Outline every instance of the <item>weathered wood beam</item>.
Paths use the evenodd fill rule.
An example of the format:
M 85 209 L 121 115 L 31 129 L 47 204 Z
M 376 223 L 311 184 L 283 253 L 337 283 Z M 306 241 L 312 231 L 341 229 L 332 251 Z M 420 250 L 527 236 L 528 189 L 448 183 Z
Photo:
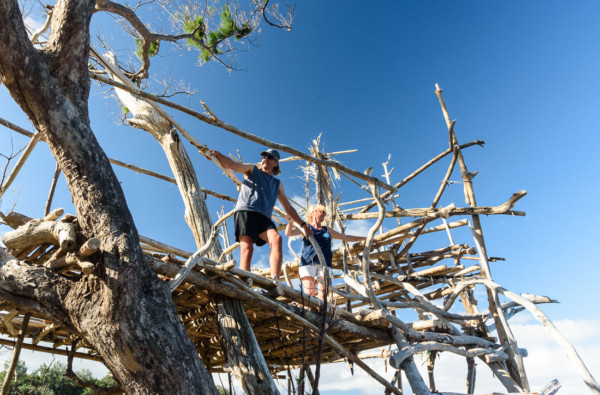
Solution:
M 393 229 L 380 235 L 374 237 L 372 248 L 382 245 L 400 241 L 411 237 L 414 235 L 409 231 L 415 227 L 427 225 L 426 224 L 439 218 L 446 212 L 442 209 L 436 213 L 418 219 Z M 366 242 L 362 241 L 351 245 L 350 244 L 349 249 L 351 253 L 355 253 L 364 248 Z M 428 233 L 447 230 L 444 225 L 440 225 L 434 227 L 422 230 L 421 234 Z M 462 220 L 447 224 L 452 228 L 467 225 L 467 220 Z M 334 253 L 334 258 L 338 258 L 342 255 L 341 251 L 337 250 Z
M 34 133 L 31 132 L 17 125 L 12 123 L 4 118 L 0 118 L 0 124 L 18 133 L 28 137 L 30 138 L 34 136 Z
M 25 335 L 26 335 L 27 327 L 29 321 L 30 315 L 28 312 L 24 317 L 19 335 L 16 343 L 13 349 L 13 353 L 10 364 L 6 371 L 5 376 L 0 393 L 4 395 L 8 394 L 11 384 L 12 379 L 16 370 Z
M 174 178 L 166 176 L 162 174 L 146 169 L 140 167 L 135 165 L 123 162 L 115 159 L 109 158 L 109 162 L 114 165 L 126 168 L 130 170 L 169 182 L 177 185 L 177 182 Z M 236 202 L 236 199 L 224 194 L 218 193 L 208 189 L 204 188 L 200 188 L 202 193 L 216 197 L 220 199 L 229 201 Z
M 482 206 L 472 207 L 454 207 L 446 211 L 447 216 L 466 215 L 497 215 L 501 214 L 504 215 L 525 216 L 525 212 L 512 210 L 517 201 L 526 195 L 526 191 L 522 190 L 513 194 L 509 200 L 502 205 L 491 207 Z M 385 218 L 400 217 L 420 217 L 434 214 L 439 209 L 429 208 L 404 209 L 400 208 L 398 209 L 390 210 L 385 213 Z M 353 214 L 341 215 L 344 220 L 360 220 L 377 218 L 378 213 L 359 213 Z
M 532 302 L 512 292 L 505 289 L 499 285 L 488 279 L 469 279 L 457 284 L 455 292 L 473 284 L 483 284 L 488 288 L 502 294 L 506 297 L 524 307 L 541 323 L 546 331 L 562 348 L 570 362 L 575 366 L 584 382 L 593 393 L 600 394 L 600 386 L 591 374 L 585 365 L 575 349 L 571 344 L 554 325 L 550 319 Z
M 278 392 L 262 353 L 242 306 L 237 300 L 225 297 L 216 297 L 216 301 L 220 333 L 225 341 L 225 351 L 227 355 L 227 364 L 233 371 L 236 377 L 245 377 L 241 381 L 244 392 L 248 394 L 277 394 Z
M 392 367 L 398 369 L 405 360 L 413 355 L 426 351 L 446 351 L 458 355 L 471 358 L 478 357 L 483 357 L 488 362 L 494 362 L 505 361 L 508 357 L 506 353 L 500 350 L 496 350 L 483 348 L 478 348 L 462 349 L 441 343 L 433 342 L 424 342 L 420 343 L 412 344 L 408 347 L 400 350 L 391 356 L 388 361 Z
M 0 199 L 8 189 L 18 174 L 35 147 L 40 139 L 42 135 L 38 132 L 36 132 L 28 143 L 23 152 L 17 161 L 17 162 L 9 174 L 4 182 L 0 187 Z
M 69 317 L 66 311 L 55 306 L 61 306 L 60 301 L 65 298 L 72 285 L 71 281 L 66 279 L 53 271 L 38 265 L 34 265 L 17 259 L 0 246 L 0 299 L 10 303 L 23 312 L 29 312 L 36 313 L 54 322 L 59 323 L 72 330 Z
M 450 139 L 450 146 L 454 151 L 458 161 L 463 181 L 465 198 L 467 203 L 472 207 L 477 207 L 472 180 L 477 173 L 469 173 L 453 127 L 454 123 L 450 119 L 448 111 L 442 95 L 442 91 L 437 83 L 435 93 L 438 98 L 444 118 L 448 127 Z M 514 379 L 520 383 L 525 390 L 529 389 L 527 378 L 522 357 L 516 353 L 513 354 L 514 344 L 514 338 L 501 309 L 494 315 L 494 319 L 499 337 L 504 342 L 512 345 L 508 352 L 510 357 L 507 362 L 509 371 Z M 482 251 L 481 255 L 484 259 L 488 258 L 479 214 L 473 214 L 472 217 L 476 241 L 480 244 Z M 496 295 L 492 292 L 488 290 L 488 301 L 490 305 L 490 310 L 497 310 L 499 302 Z M 484 276 L 491 280 L 492 276 L 488 267 L 482 266 Z
M 177 248 L 155 240 L 145 236 L 139 234 L 139 238 L 141 242 L 147 244 L 156 248 L 166 253 L 172 253 L 185 258 L 189 258 L 194 253 L 183 250 Z
M 413 179 L 419 174 L 446 156 L 453 152 L 452 148 L 448 148 L 448 149 L 438 155 L 423 165 L 401 181 L 393 185 L 398 189 Z M 477 140 L 460 146 L 461 149 L 467 148 L 476 145 L 483 147 L 485 141 Z M 365 213 L 377 205 L 373 202 L 361 209 L 360 213 Z M 392 193 L 389 191 L 387 191 L 381 195 L 382 199 L 386 200 Z
M 58 348 L 27 344 L 23 342 L 22 347 L 24 349 L 65 356 L 68 356 L 69 352 Z M 78 358 L 95 361 L 102 362 L 101 358 L 96 355 L 85 353 L 77 352 L 73 355 Z M 0 338 L 0 344 L 11 347 L 16 347 L 16 341 L 5 339 Z
M 5 245 L 14 250 L 21 250 L 35 245 L 39 245 L 45 243 L 49 243 L 60 246 L 63 251 L 72 251 L 75 247 L 75 231 L 76 225 L 66 222 L 46 221 L 39 219 L 34 219 L 21 226 L 15 230 L 5 233 L 2 238 Z
M 177 183 L 174 178 L 131 164 L 113 158 L 109 158 L 109 162 L 114 165 L 128 169 L 138 173 L 143 174 L 175 184 Z M 30 138 L 35 135 L 34 134 L 0 117 L 0 124 Z M 219 193 L 205 188 L 200 188 L 202 193 L 227 201 L 236 202 L 236 199 L 224 194 Z
M 203 103 L 204 107 L 211 116 L 208 116 L 172 102 L 129 86 L 92 73 L 90 73 L 90 78 L 95 79 L 99 81 L 130 92 L 145 99 L 171 107 L 194 117 L 202 121 L 262 145 L 285 152 L 316 164 L 335 168 L 340 171 L 362 180 L 374 183 L 383 188 L 394 192 L 397 189 L 392 186 L 375 177 L 368 176 L 360 172 L 347 167 L 336 161 L 317 158 L 313 156 L 286 145 L 270 141 L 242 130 L 221 120 Z M 207 148 L 203 146 L 198 148 Z

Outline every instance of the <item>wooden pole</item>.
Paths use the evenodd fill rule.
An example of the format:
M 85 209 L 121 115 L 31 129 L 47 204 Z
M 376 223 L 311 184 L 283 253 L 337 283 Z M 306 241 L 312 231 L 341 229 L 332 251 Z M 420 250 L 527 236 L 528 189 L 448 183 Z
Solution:
M 47 216 L 49 214 L 53 199 L 54 194 L 59 176 L 61 171 L 59 166 L 57 162 L 54 175 L 52 180 L 50 189 L 44 211 L 44 216 Z
M 109 162 L 114 165 L 129 169 L 138 173 L 143 174 L 169 182 L 177 185 L 177 181 L 173 178 L 135 165 L 123 162 L 113 158 L 109 158 Z M 34 136 L 34 134 L 0 117 L 0 124 L 10 129 L 30 138 Z M 201 192 L 227 201 L 236 202 L 236 199 L 226 195 L 218 193 L 214 191 L 203 188 L 201 188 Z
M 34 136 L 34 133 L 30 132 L 23 128 L 10 122 L 6 119 L 0 118 L 0 124 L 18 133 L 28 137 L 30 138 Z
M 450 120 L 449 114 L 442 96 L 442 91 L 437 83 L 435 93 L 439 100 L 443 115 L 449 131 L 450 141 L 457 157 L 464 185 L 465 198 L 469 206 L 476 207 L 476 203 L 472 181 L 474 174 L 469 172 L 466 166 L 453 126 L 454 123 Z M 490 305 L 490 310 L 498 312 L 494 316 L 498 334 L 502 342 L 511 345 L 511 349 L 515 349 L 516 347 L 511 340 L 512 335 L 504 317 L 502 310 L 498 308 L 496 298 L 492 290 L 488 290 L 488 301 Z M 529 387 L 522 358 L 518 353 L 508 353 L 511 357 L 508 361 L 508 368 L 515 381 L 519 382 L 522 388 L 528 391 Z M 487 261 L 487 255 L 480 218 L 478 214 L 473 214 L 472 217 L 475 235 L 476 239 L 480 246 L 482 255 Z M 489 267 L 485 268 L 482 267 L 484 276 L 491 280 L 492 276 Z
M 262 145 L 282 151 L 314 163 L 335 168 L 358 179 L 372 182 L 385 189 L 395 192 L 396 188 L 374 177 L 367 176 L 359 171 L 349 168 L 336 161 L 316 158 L 284 144 L 276 143 L 244 131 L 234 126 L 228 124 L 217 118 L 211 110 L 203 103 L 204 108 L 213 116 L 208 116 L 188 108 L 150 94 L 128 85 L 115 81 L 90 73 L 90 78 L 109 84 L 132 93 L 145 99 L 174 108 L 187 114 L 193 116 L 202 121 Z M 200 149 L 206 149 L 206 146 L 194 144 L 195 140 L 192 136 L 184 134 L 184 136 Z
M 38 132 L 36 132 L 28 143 L 9 175 L 0 188 L 0 198 L 1 198 L 13 182 L 33 150 L 40 139 L 42 135 Z
M 451 148 L 448 149 L 429 161 L 418 169 L 412 173 L 403 180 L 393 185 L 397 190 L 428 168 L 449 154 L 453 152 Z M 485 141 L 477 140 L 460 146 L 461 149 L 467 148 L 476 145 L 483 146 Z M 365 213 L 375 206 L 377 204 L 373 202 L 368 204 L 368 205 L 361 209 L 360 213 Z M 380 196 L 383 200 L 387 199 L 391 194 L 391 192 L 387 191 Z
M 261 350 L 243 309 L 242 305 L 239 301 L 218 295 L 215 299 L 216 303 L 220 332 L 224 339 L 227 348 L 233 347 L 244 352 L 227 352 L 229 365 L 237 377 L 244 377 L 240 381 L 246 394 L 275 394 L 279 393 L 269 371 L 268 367 L 262 355 Z
M 504 203 L 498 206 L 490 207 L 486 206 L 470 207 L 457 207 L 449 208 L 446 212 L 446 216 L 469 215 L 502 215 L 525 216 L 525 213 L 521 211 L 513 211 L 512 209 L 518 200 L 519 200 L 527 194 L 526 190 L 522 190 L 515 193 Z M 386 212 L 385 218 L 414 217 L 424 216 L 433 214 L 438 210 L 433 207 L 425 208 L 404 209 L 398 208 Z M 359 213 L 355 214 L 347 214 L 342 217 L 346 220 L 356 220 L 373 219 L 378 217 L 378 213 Z M 439 201 L 438 195 L 434 201 Z M 448 179 L 446 177 L 442 184 Z
M 431 392 L 435 394 L 436 390 L 434 375 L 435 360 L 437 355 L 437 351 L 430 351 L 429 354 L 429 358 L 427 361 L 427 367 L 429 382 L 429 387 Z
M 467 285 L 470 283 L 478 282 L 483 284 L 487 287 L 501 293 L 506 297 L 526 308 L 541 323 L 548 334 L 553 337 L 562 348 L 570 362 L 574 365 L 583 380 L 593 394 L 600 394 L 600 386 L 591 374 L 579 356 L 576 350 L 570 343 L 558 330 L 551 321 L 535 304 L 524 298 L 512 292 L 507 290 L 490 280 L 487 279 L 475 280 L 469 280 L 461 284 Z
M 476 374 L 476 367 L 475 363 L 474 358 L 470 357 L 466 358 L 468 370 L 467 371 L 466 388 L 467 394 L 474 394 Z
M 12 378 L 16 370 L 24 338 L 26 334 L 29 321 L 30 317 L 30 313 L 26 313 L 23 319 L 21 326 L 21 330 L 16 344 L 13 351 L 13 355 L 5 376 L 1 391 L 1 395 L 7 395 L 10 388 Z

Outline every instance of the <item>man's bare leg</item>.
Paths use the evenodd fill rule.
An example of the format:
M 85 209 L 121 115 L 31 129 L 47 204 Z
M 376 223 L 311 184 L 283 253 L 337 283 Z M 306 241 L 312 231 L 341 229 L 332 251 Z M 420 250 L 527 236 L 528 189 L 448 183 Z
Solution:
M 250 272 L 251 270 L 251 263 L 253 252 L 253 247 L 254 243 L 251 237 L 243 235 L 239 236 L 240 246 L 240 269 Z
M 282 239 L 278 232 L 274 229 L 268 229 L 268 230 L 260 234 L 259 237 L 264 240 L 267 241 L 270 247 L 270 251 L 269 260 L 271 272 L 271 276 L 276 280 L 278 279 L 280 274 L 283 260 L 282 255 Z

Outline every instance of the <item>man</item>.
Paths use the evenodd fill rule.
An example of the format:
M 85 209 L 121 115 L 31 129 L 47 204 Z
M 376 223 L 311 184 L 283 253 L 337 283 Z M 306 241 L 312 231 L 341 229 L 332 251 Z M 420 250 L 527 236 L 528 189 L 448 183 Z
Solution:
M 244 180 L 242 184 L 235 209 L 235 231 L 236 241 L 240 241 L 240 268 L 249 272 L 254 246 L 261 246 L 268 243 L 270 247 L 269 264 L 270 262 L 271 275 L 276 281 L 279 277 L 283 261 L 282 250 L 282 239 L 271 219 L 276 200 L 280 202 L 291 220 L 301 225 L 303 236 L 313 235 L 307 224 L 300 217 L 287 198 L 281 181 L 273 176 L 281 173 L 279 163 L 280 153 L 272 148 L 261 152 L 262 159 L 259 165 L 236 162 L 217 151 L 211 149 L 210 154 L 216 157 L 225 168 L 244 174 Z

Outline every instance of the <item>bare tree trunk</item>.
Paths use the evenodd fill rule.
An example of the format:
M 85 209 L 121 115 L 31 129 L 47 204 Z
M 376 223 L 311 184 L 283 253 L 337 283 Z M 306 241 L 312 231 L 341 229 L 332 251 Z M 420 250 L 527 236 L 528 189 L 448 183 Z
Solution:
M 467 394 L 472 394 L 474 393 L 475 385 L 476 374 L 475 363 L 474 358 L 466 358 L 467 363 L 468 367 L 467 377 L 466 384 L 466 388 Z
M 498 335 L 503 344 L 509 344 L 508 353 L 510 357 L 507 362 L 507 366 L 512 378 L 525 390 L 529 390 L 529 386 L 522 358 L 517 351 L 517 344 L 505 318 L 502 311 L 498 309 L 498 303 L 497 297 L 492 290 L 487 290 L 490 309 L 492 312 Z M 464 191 L 466 202 L 472 207 L 477 207 L 472 181 L 475 174 L 469 172 L 467 168 L 455 134 L 453 130 L 453 123 L 450 118 L 442 96 L 442 91 L 436 83 L 436 89 L 435 93 L 439 100 L 445 120 L 449 129 L 451 145 L 455 147 L 455 154 L 458 160 L 464 184 Z M 474 229 L 474 235 L 475 241 L 479 243 L 481 249 L 480 253 L 483 260 L 487 261 L 487 254 L 480 218 L 478 214 L 473 214 L 472 217 Z M 482 273 L 486 278 L 491 280 L 492 276 L 488 265 L 482 265 Z
M 44 50 L 36 50 L 29 41 L 16 0 L 0 1 L 0 77 L 12 96 L 47 142 L 65 177 L 72 195 L 81 231 L 86 238 L 97 237 L 101 242 L 100 251 L 94 256 L 96 271 L 77 280 L 65 279 L 48 269 L 34 266 L 2 256 L 5 263 L 0 268 L 0 288 L 13 303 L 27 311 L 35 311 L 70 328 L 96 349 L 116 379 L 128 393 L 218 393 L 209 374 L 202 364 L 182 325 L 168 290 L 148 266 L 140 248 L 137 232 L 120 186 L 103 151 L 92 133 L 87 109 L 90 83 L 88 78 L 89 24 L 95 5 L 95 0 L 80 1 L 68 0 L 58 1 L 54 8 L 51 33 Z

